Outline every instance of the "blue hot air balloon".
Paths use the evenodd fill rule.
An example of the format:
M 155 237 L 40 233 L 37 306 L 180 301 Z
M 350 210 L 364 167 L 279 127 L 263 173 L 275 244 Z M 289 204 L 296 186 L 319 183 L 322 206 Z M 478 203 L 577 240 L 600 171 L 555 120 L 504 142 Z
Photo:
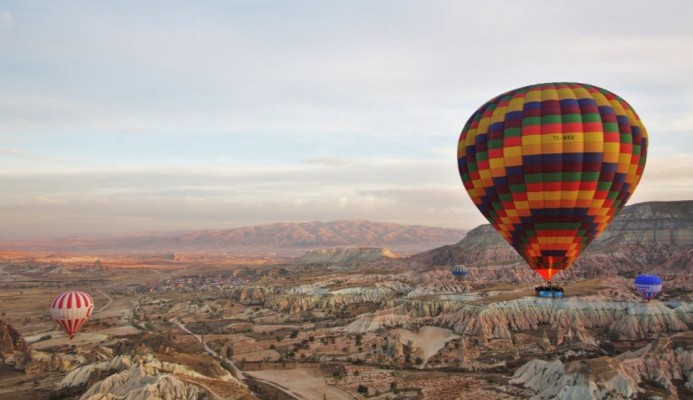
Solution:
M 451 272 L 453 276 L 457 279 L 462 279 L 466 277 L 468 273 L 468 272 L 467 268 L 463 265 L 455 265 L 451 267 Z
M 648 301 L 655 297 L 662 289 L 662 279 L 655 275 L 638 275 L 634 281 L 635 289 Z

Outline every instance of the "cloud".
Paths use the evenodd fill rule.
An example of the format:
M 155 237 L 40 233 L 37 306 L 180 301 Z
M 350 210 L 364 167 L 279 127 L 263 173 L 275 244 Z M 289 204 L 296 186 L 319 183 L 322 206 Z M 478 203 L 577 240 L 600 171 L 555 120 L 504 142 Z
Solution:
M 384 160 L 379 162 L 339 163 L 306 163 L 293 166 L 264 166 L 237 168 L 159 169 L 83 171 L 23 174 L 0 174 L 0 218 L 8 222 L 0 228 L 0 237 L 9 238 L 15 235 L 31 235 L 36 232 L 57 235 L 69 233 L 112 233 L 129 221 L 129 230 L 147 230 L 225 228 L 264 222 L 351 219 L 365 219 L 439 226 L 471 228 L 473 224 L 465 218 L 465 201 L 473 207 L 460 186 L 454 170 L 452 176 L 452 189 L 446 186 L 445 174 L 440 174 L 441 163 L 434 160 Z M 74 219 L 75 223 L 65 224 L 65 218 Z M 412 177 L 418 177 L 418 184 L 413 183 Z
M 0 153 L 1 153 L 13 156 L 22 157 L 26 157 L 26 155 L 22 152 L 16 149 L 10 149 L 0 148 Z
M 14 20 L 10 12 L 6 11 L 0 11 L 0 28 L 8 28 L 12 26 L 14 22 Z
M 0 10 L 0 52 L 4 61 L 0 70 L 0 235 L 118 230 L 217 227 L 282 220 L 362 218 L 440 225 L 470 228 L 483 221 L 462 188 L 455 166 L 455 148 L 461 127 L 472 112 L 486 100 L 513 87 L 544 81 L 583 81 L 600 85 L 626 98 L 640 114 L 650 133 L 650 162 L 633 201 L 691 198 L 692 181 L 680 172 L 692 164 L 693 53 L 682 51 L 693 45 L 693 26 L 688 21 L 693 5 L 683 0 L 666 7 L 648 1 L 633 1 L 627 6 L 596 1 L 574 3 L 531 1 L 516 4 L 507 1 L 414 3 L 304 2 L 268 7 L 261 2 L 185 3 L 146 2 L 135 13 L 125 12 L 128 6 L 115 2 L 96 6 L 72 3 L 27 5 L 18 1 Z
M 312 164 L 316 164 L 326 166 L 342 166 L 349 165 L 353 164 L 353 161 L 344 158 L 338 157 L 319 157 L 317 158 L 310 158 L 305 160 L 305 163 Z
M 666 156 L 652 156 L 648 158 L 644 173 L 639 185 L 631 199 L 629 204 L 647 201 L 693 200 L 693 175 L 689 174 L 690 169 L 693 164 L 693 153 L 673 153 Z

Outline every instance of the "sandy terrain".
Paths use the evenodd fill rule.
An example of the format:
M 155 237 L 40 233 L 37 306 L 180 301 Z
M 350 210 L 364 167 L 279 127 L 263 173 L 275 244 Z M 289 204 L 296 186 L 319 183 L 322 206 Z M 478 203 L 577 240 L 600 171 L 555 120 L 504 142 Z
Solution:
M 127 326 L 123 326 L 104 329 L 98 331 L 100 334 L 112 336 L 124 336 L 135 335 L 141 333 L 138 329 L 132 326 L 128 325 Z
M 109 337 L 103 334 L 78 332 L 71 341 L 63 331 L 53 331 L 49 333 L 53 337 L 50 339 L 33 343 L 32 348 L 36 350 L 40 350 L 62 345 L 67 345 L 84 346 L 90 344 L 97 344 L 104 341 Z
M 319 370 L 307 368 L 296 368 L 298 369 L 282 370 L 252 371 L 254 372 L 245 374 L 250 376 L 274 383 L 287 389 L 305 399 L 312 400 L 321 400 L 325 398 L 332 400 L 350 400 L 354 398 L 349 394 L 339 389 L 333 387 L 326 384 L 323 377 L 323 373 Z
M 454 335 L 452 331 L 444 328 L 429 326 L 419 328 L 418 332 L 414 332 L 402 328 L 391 331 L 399 336 L 402 343 L 412 342 L 414 353 L 424 359 L 423 368 L 430 357 L 434 356 L 447 342 L 460 336 Z

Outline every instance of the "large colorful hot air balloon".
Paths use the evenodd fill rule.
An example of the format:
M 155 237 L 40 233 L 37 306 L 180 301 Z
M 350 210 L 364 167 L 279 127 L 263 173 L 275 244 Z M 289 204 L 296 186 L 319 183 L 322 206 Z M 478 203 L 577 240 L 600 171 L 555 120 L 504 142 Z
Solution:
M 71 339 L 86 321 L 91 314 L 94 306 L 93 300 L 89 294 L 79 291 L 70 290 L 62 293 L 55 297 L 51 303 L 51 316 L 65 331 Z
M 568 269 L 581 252 L 600 234 L 623 207 L 637 186 L 645 165 L 647 146 L 647 132 L 634 110 L 622 99 L 609 91 L 591 85 L 575 83 L 545 83 L 519 88 L 500 95 L 486 103 L 473 114 L 463 128 L 458 145 L 458 167 L 464 185 L 473 202 L 494 227 L 515 249 L 539 275 L 549 282 L 558 271 Z
M 649 301 L 657 295 L 661 291 L 662 287 L 662 279 L 655 275 L 640 275 L 635 278 L 634 283 L 635 289 L 640 293 L 642 297 Z
M 465 278 L 468 274 L 468 269 L 463 265 L 455 265 L 451 267 L 451 272 L 453 276 L 457 279 L 461 279 Z

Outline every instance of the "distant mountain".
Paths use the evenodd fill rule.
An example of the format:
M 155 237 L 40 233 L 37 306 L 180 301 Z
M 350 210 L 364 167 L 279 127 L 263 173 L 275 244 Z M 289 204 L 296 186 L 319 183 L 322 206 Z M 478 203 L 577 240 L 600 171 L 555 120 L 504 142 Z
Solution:
M 268 255 L 299 256 L 309 250 L 336 247 L 387 247 L 398 254 L 409 255 L 428 249 L 455 242 L 465 235 L 464 230 L 356 220 L 343 220 L 330 222 L 278 223 L 223 230 L 202 230 L 171 234 L 138 234 L 126 235 L 109 238 L 70 238 L 39 242 L 9 243 L 0 244 L 0 249 L 61 252 L 107 254 L 138 253 L 142 254 L 188 252 L 225 253 L 246 256 Z
M 587 277 L 598 276 L 606 273 L 641 272 L 650 271 L 657 272 L 693 274 L 693 201 L 676 201 L 674 202 L 646 202 L 625 207 L 604 232 L 583 253 L 578 259 L 571 270 Z M 464 239 L 453 245 L 444 246 L 412 256 L 411 259 L 426 265 L 441 265 L 466 264 L 473 266 L 504 265 L 523 261 L 510 245 L 489 225 L 482 225 L 470 231 Z

